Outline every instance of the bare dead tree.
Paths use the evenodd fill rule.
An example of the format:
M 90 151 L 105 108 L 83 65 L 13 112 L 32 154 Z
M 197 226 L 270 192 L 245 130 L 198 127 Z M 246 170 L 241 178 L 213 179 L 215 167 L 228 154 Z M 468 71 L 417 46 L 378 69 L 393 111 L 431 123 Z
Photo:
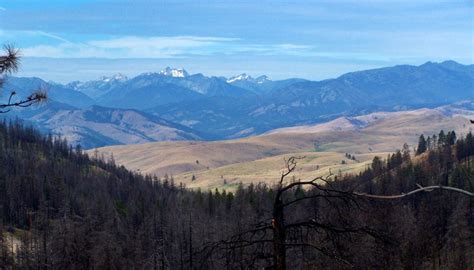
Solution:
M 352 206 L 360 208 L 359 202 L 354 197 L 352 191 L 343 191 L 332 187 L 331 182 L 333 175 L 330 171 L 328 175 L 318 177 L 308 180 L 302 180 L 286 183 L 286 178 L 296 170 L 297 161 L 300 157 L 290 157 L 286 162 L 286 169 L 282 174 L 278 186 L 273 206 L 273 216 L 272 221 L 273 237 L 272 241 L 273 245 L 273 268 L 279 270 L 286 269 L 286 252 L 288 248 L 301 247 L 308 247 L 316 250 L 324 255 L 334 259 L 350 267 L 349 262 L 322 247 L 303 241 L 288 241 L 287 236 L 288 232 L 297 233 L 303 229 L 317 230 L 321 230 L 337 234 L 360 233 L 368 234 L 375 237 L 381 237 L 378 233 L 366 227 L 348 226 L 344 226 L 340 227 L 333 224 L 327 224 L 321 223 L 313 218 L 307 220 L 290 223 L 286 223 L 285 218 L 285 209 L 294 204 L 306 200 L 321 198 L 327 201 L 329 205 L 335 209 L 337 213 L 341 213 L 338 205 L 332 200 L 337 200 L 348 206 Z M 311 187 L 316 193 L 289 200 L 285 200 L 285 194 L 297 187 Z
M 321 245 L 306 241 L 302 237 L 302 231 L 321 232 L 334 235 L 360 234 L 367 235 L 390 244 L 390 238 L 377 231 L 366 226 L 359 226 L 355 224 L 348 223 L 341 225 L 321 222 L 315 218 L 293 222 L 286 222 L 286 208 L 303 201 L 319 198 L 323 200 L 343 219 L 340 207 L 337 202 L 341 202 L 344 206 L 360 209 L 363 198 L 377 200 L 399 200 L 423 192 L 430 192 L 434 190 L 442 190 L 454 192 L 474 198 L 474 193 L 465 190 L 447 186 L 421 186 L 407 193 L 391 195 L 377 195 L 358 192 L 354 189 L 342 190 L 333 186 L 332 181 L 333 173 L 323 177 L 316 177 L 312 179 L 287 182 L 287 177 L 295 171 L 299 157 L 290 157 L 286 162 L 286 167 L 277 184 L 276 193 L 272 208 L 271 225 L 266 221 L 260 222 L 250 229 L 219 242 L 206 244 L 199 253 L 204 254 L 203 259 L 210 255 L 217 250 L 227 250 L 231 251 L 241 248 L 255 247 L 251 255 L 253 259 L 249 262 L 252 267 L 256 260 L 265 260 L 270 265 L 266 268 L 281 270 L 287 269 L 287 250 L 300 247 L 310 248 L 317 251 L 323 255 L 335 260 L 347 267 L 352 268 L 351 263 L 334 252 Z M 313 192 L 302 197 L 289 199 L 285 194 L 298 187 L 307 187 L 312 188 Z
M 210 257 L 215 250 L 231 252 L 243 248 L 253 248 L 249 254 L 250 258 L 248 264 L 252 268 L 260 268 L 253 265 L 258 261 L 263 261 L 265 267 L 273 269 L 287 269 L 287 250 L 301 247 L 314 249 L 325 256 L 336 260 L 345 265 L 350 266 L 348 262 L 330 250 L 304 240 L 302 236 L 304 230 L 309 231 L 328 232 L 332 234 L 350 234 L 361 233 L 379 237 L 379 234 L 368 228 L 349 225 L 339 226 L 320 222 L 313 218 L 291 222 L 287 222 L 285 210 L 289 207 L 303 201 L 318 198 L 324 199 L 338 213 L 342 213 L 338 205 L 332 201 L 337 200 L 350 207 L 359 207 L 358 202 L 351 192 L 338 190 L 331 187 L 330 180 L 334 175 L 330 174 L 324 177 L 316 177 L 312 179 L 287 182 L 286 178 L 296 170 L 297 161 L 301 157 L 291 157 L 285 162 L 286 166 L 275 189 L 276 193 L 272 205 L 272 210 L 270 218 L 263 220 L 247 230 L 216 243 L 207 243 L 200 252 L 203 259 Z M 316 192 L 304 196 L 300 198 L 293 198 L 286 194 L 298 187 L 312 187 Z
M 0 89 L 3 88 L 5 81 L 5 74 L 11 74 L 18 71 L 20 64 L 20 54 L 19 50 L 10 45 L 4 45 L 5 55 L 0 56 Z M 17 94 L 16 91 L 11 91 L 9 95 L 8 99 L 6 103 L 0 103 L 0 113 L 6 113 L 10 111 L 14 107 L 28 107 L 36 103 L 41 102 L 47 99 L 47 95 L 45 89 L 38 89 L 28 96 L 26 98 L 17 100 L 15 98 Z

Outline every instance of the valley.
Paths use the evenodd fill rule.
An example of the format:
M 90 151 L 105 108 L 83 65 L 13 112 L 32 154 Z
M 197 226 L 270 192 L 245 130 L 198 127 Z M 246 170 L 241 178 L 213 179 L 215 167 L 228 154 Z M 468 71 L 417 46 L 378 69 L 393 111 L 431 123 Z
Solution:
M 161 177 L 172 175 L 176 183 L 182 183 L 191 188 L 220 188 L 233 190 L 241 183 L 246 184 L 264 182 L 270 184 L 279 179 L 285 160 L 291 156 L 302 157 L 297 172 L 298 177 L 305 178 L 328 174 L 330 170 L 335 174 L 356 173 L 365 169 L 375 156 L 385 158 L 388 154 L 401 149 L 404 143 L 408 143 L 411 152 L 416 145 L 418 137 L 422 134 L 426 136 L 438 134 L 440 130 L 454 130 L 461 135 L 471 131 L 470 119 L 474 117 L 474 101 L 466 101 L 437 108 L 395 112 L 381 112 L 352 117 L 343 117 L 321 124 L 292 127 L 273 130 L 262 135 L 239 139 L 212 142 L 192 141 L 148 143 L 144 144 L 106 147 L 90 150 L 91 154 L 96 151 L 107 159 L 113 156 L 116 162 L 132 170 Z M 347 159 L 346 154 L 354 155 L 356 160 Z
M 39 78 L 26 78 L 8 77 L 4 89 L 18 89 L 18 95 L 24 95 L 30 89 L 45 89 L 49 96 L 48 102 L 26 109 L 18 109 L 8 114 L 9 119 L 19 118 L 47 134 L 64 137 L 72 146 L 79 145 L 93 155 L 113 160 L 131 170 L 163 178 L 172 177 L 176 183 L 182 183 L 191 188 L 234 190 L 238 185 L 263 182 L 271 184 L 278 179 L 285 160 L 291 156 L 301 157 L 297 176 L 303 178 L 317 175 L 355 173 L 363 171 L 375 156 L 385 157 L 407 143 L 412 152 L 419 136 L 436 134 L 441 130 L 455 130 L 461 135 L 469 131 L 468 119 L 474 118 L 474 89 L 474 65 L 464 65 L 451 60 L 438 63 L 430 62 L 417 66 L 401 65 L 347 73 L 333 79 L 314 81 L 297 78 L 274 80 L 265 75 L 254 77 L 245 73 L 227 78 L 189 73 L 185 70 L 167 67 L 159 72 L 148 72 L 129 78 L 121 73 L 87 82 L 75 81 L 65 84 L 47 82 Z

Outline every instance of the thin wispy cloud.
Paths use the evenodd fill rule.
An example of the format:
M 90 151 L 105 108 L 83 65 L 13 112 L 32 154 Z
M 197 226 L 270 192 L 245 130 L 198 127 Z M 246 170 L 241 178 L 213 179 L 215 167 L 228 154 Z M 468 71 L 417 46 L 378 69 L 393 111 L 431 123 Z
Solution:
M 185 36 L 145 37 L 128 36 L 115 38 L 96 40 L 92 40 L 79 43 L 74 43 L 55 35 L 46 33 L 41 33 L 46 36 L 62 42 L 54 45 L 39 45 L 22 48 L 23 54 L 30 57 L 76 58 L 172 58 L 193 55 L 236 54 L 244 52 L 251 53 L 257 53 L 263 55 L 291 55 L 297 53 L 304 54 L 312 49 L 312 46 L 292 44 L 248 44 L 237 38 L 217 37 Z
M 66 39 L 54 34 L 49 33 L 42 31 L 29 31 L 30 33 L 43 36 L 48 37 L 55 40 L 62 41 L 60 42 L 72 43 L 72 42 Z
M 46 32 L 45 31 L 35 30 L 30 30 L 10 31 L 6 31 L 0 30 L 0 36 L 11 39 L 19 39 L 23 38 L 28 39 L 40 38 L 43 37 L 52 40 L 67 43 L 72 43 L 71 41 L 67 40 L 67 39 L 55 34 Z
M 0 6 L 0 11 L 6 11 L 6 8 Z

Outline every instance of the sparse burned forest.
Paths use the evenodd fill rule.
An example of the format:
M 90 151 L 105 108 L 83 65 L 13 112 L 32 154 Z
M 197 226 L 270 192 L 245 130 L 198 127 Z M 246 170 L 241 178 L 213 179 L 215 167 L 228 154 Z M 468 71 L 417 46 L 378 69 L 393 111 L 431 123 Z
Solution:
M 434 136 L 424 150 L 414 157 L 406 147 L 384 159 L 375 158 L 370 168 L 357 175 L 333 175 L 312 179 L 299 179 L 292 172 L 299 158 L 289 158 L 280 182 L 273 185 L 262 184 L 238 187 L 237 192 L 189 190 L 170 179 L 159 179 L 134 173 L 112 163 L 87 156 L 80 148 L 71 148 L 66 141 L 46 136 L 17 122 L 0 124 L 0 265 L 7 269 L 299 269 L 467 269 L 474 267 L 474 201 L 472 194 L 474 187 L 474 141 L 471 133 L 456 140 L 454 134 Z

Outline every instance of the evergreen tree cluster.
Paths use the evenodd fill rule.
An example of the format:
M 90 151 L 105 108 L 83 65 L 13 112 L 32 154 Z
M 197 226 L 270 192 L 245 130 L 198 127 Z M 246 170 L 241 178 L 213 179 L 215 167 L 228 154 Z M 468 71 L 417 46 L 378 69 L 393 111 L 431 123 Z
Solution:
M 446 135 L 443 130 L 441 130 L 438 136 L 434 135 L 432 137 L 428 136 L 426 140 L 423 134 L 419 136 L 418 146 L 416 150 L 416 155 L 419 155 L 429 150 L 435 149 L 443 146 L 450 145 L 450 146 L 455 144 L 457 139 L 457 137 L 455 131 L 449 131 Z

